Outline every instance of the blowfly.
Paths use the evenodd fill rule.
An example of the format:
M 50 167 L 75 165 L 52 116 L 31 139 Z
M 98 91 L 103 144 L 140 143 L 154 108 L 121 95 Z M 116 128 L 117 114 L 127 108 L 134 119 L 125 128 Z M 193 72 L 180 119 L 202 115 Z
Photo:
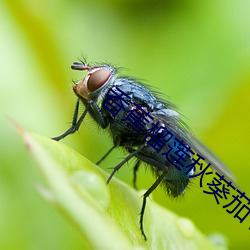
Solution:
M 228 169 L 219 159 L 191 134 L 189 130 L 182 120 L 180 115 L 173 104 L 157 96 L 155 92 L 150 90 L 149 86 L 141 83 L 132 78 L 118 76 L 118 70 L 108 64 L 90 66 L 86 62 L 74 62 L 71 68 L 74 70 L 82 70 L 87 72 L 86 76 L 72 87 L 77 99 L 71 127 L 63 134 L 52 139 L 58 141 L 78 130 L 87 113 L 89 113 L 96 123 L 103 129 L 107 129 L 113 138 L 113 146 L 98 163 L 100 163 L 111 151 L 117 147 L 122 147 L 129 153 L 121 163 L 115 166 L 110 176 L 107 181 L 108 184 L 115 173 L 127 162 L 132 158 L 136 158 L 136 162 L 134 168 L 134 186 L 136 179 L 136 172 L 142 163 L 148 164 L 156 177 L 156 180 L 148 190 L 144 193 L 140 216 L 140 229 L 145 240 L 146 240 L 146 235 L 143 228 L 143 219 L 147 198 L 159 184 L 163 185 L 170 196 L 176 197 L 184 193 L 192 177 L 198 176 L 197 171 L 202 169 L 202 165 L 201 161 L 208 163 L 207 167 L 211 167 L 230 179 L 234 179 L 233 175 Z M 86 107 L 83 113 L 79 115 L 79 106 L 81 102 Z

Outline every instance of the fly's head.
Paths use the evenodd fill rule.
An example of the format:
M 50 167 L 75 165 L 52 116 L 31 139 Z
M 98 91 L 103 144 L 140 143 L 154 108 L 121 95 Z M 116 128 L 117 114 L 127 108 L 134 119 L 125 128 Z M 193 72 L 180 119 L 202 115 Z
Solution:
M 86 100 L 98 98 L 102 93 L 105 87 L 111 84 L 116 76 L 116 73 L 114 68 L 108 65 L 93 66 L 89 66 L 88 64 L 81 62 L 74 62 L 71 67 L 72 69 L 77 70 L 86 70 L 88 71 L 86 75 L 83 79 L 76 83 L 73 89 L 76 95 Z

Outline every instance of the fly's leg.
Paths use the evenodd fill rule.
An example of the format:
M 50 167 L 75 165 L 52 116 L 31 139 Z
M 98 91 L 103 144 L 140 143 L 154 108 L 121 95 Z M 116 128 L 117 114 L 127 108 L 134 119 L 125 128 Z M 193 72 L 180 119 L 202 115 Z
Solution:
M 135 165 L 133 169 L 133 186 L 136 190 L 137 189 L 136 186 L 137 172 L 141 163 L 141 161 L 139 160 L 137 160 Z
M 95 102 L 92 100 L 90 100 L 88 104 L 90 105 L 89 112 L 99 125 L 104 129 L 106 128 L 108 124 L 106 116 L 100 109 L 96 102 Z
M 98 165 L 111 153 L 116 146 L 114 145 L 101 159 L 95 164 Z
M 79 98 L 76 103 L 71 127 L 64 133 L 62 135 L 52 138 L 54 140 L 58 141 L 62 139 L 70 134 L 71 134 L 77 131 L 79 128 L 82 122 L 88 111 L 88 105 L 85 110 L 82 114 L 78 121 L 77 122 L 78 117 L 79 107 Z
M 94 115 L 94 119 L 100 124 L 102 128 L 106 128 L 108 124 L 106 118 L 106 117 L 101 111 L 98 106 L 95 102 L 91 100 L 86 106 L 86 108 L 78 120 L 79 106 L 80 101 L 78 98 L 75 108 L 72 123 L 71 127 L 64 133 L 61 135 L 57 137 L 51 138 L 54 140 L 58 141 L 62 139 L 70 134 L 75 133 L 79 128 L 87 113 L 88 112 L 89 112 Z
M 162 173 L 164 174 L 160 175 L 150 188 L 144 193 L 143 197 L 143 201 L 141 210 L 140 215 L 140 229 L 142 234 L 144 238 L 144 240 L 147 240 L 147 238 L 143 228 L 143 218 L 146 206 L 146 201 L 147 197 L 151 194 L 162 181 L 166 174 L 167 173 Z
M 133 169 L 133 185 L 135 189 L 137 189 L 136 186 L 136 179 L 137 179 L 136 175 L 138 170 L 141 163 L 140 159 L 139 161 L 138 159 Z M 98 165 L 111 153 L 116 146 L 114 145 L 99 161 L 95 164 Z M 134 152 L 133 150 L 132 152 Z
M 147 145 L 145 144 L 141 145 L 137 150 L 135 150 L 131 153 L 120 163 L 114 168 L 107 181 L 107 185 L 108 184 L 116 172 L 127 162 L 133 157 L 141 150 Z

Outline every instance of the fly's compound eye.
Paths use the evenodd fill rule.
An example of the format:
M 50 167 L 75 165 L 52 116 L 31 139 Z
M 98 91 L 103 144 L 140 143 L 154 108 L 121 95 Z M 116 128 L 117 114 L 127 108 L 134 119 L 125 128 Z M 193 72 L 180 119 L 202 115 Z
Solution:
M 108 79 L 109 78 L 111 73 L 110 70 L 103 68 L 104 69 L 100 69 L 90 74 L 87 84 L 88 89 L 91 93 L 92 92 L 96 90 L 102 86 Z

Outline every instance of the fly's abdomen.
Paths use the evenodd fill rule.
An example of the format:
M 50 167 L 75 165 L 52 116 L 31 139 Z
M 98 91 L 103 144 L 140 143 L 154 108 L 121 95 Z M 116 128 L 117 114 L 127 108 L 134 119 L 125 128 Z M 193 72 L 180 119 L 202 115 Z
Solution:
M 191 174 L 190 167 L 192 164 L 192 158 L 193 152 L 187 144 L 175 137 L 169 137 L 166 133 L 165 136 L 161 136 L 161 134 L 156 134 L 157 140 L 153 139 L 155 135 L 151 135 L 147 142 L 147 146 L 140 151 L 136 156 L 136 157 L 145 162 L 150 166 L 154 174 L 158 176 L 165 174 L 162 184 L 165 186 L 166 190 L 171 196 L 175 197 L 179 195 L 183 194 L 190 181 L 188 176 Z

